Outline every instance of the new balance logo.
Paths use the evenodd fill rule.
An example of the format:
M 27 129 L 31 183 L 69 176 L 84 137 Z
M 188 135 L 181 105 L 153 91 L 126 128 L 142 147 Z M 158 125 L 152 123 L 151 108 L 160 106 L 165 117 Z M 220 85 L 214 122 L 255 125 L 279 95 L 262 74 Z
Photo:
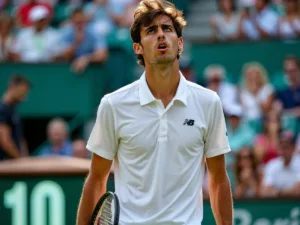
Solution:
M 184 125 L 193 126 L 194 124 L 194 120 L 185 119 L 184 123 L 182 124 Z

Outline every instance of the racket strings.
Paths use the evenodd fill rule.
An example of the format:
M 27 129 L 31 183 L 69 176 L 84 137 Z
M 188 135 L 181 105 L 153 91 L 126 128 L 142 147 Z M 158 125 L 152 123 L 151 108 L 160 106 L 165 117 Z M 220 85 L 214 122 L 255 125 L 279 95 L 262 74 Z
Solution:
M 112 203 L 111 203 L 113 199 L 111 198 L 109 198 L 104 204 L 100 214 L 99 221 L 98 225 L 113 225 L 113 220 L 112 207 Z

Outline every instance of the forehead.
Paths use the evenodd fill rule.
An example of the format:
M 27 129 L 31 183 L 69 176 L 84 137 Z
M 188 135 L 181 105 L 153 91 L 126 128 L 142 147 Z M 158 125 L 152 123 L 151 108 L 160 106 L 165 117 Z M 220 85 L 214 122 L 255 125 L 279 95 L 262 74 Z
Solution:
M 165 15 L 160 15 L 156 16 L 153 20 L 148 26 L 144 26 L 144 28 L 146 28 L 152 26 L 161 26 L 163 24 L 172 25 L 173 27 L 173 22 L 171 18 L 169 16 Z
M 296 61 L 291 59 L 290 60 L 286 60 L 284 63 L 285 66 L 288 67 L 296 67 L 297 65 Z

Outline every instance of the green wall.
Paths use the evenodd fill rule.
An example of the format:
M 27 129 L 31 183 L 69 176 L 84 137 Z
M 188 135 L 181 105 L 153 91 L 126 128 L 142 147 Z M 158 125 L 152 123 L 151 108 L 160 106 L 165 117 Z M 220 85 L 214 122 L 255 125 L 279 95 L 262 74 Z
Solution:
M 286 55 L 291 54 L 296 55 L 300 58 L 300 41 L 289 41 L 267 40 L 269 41 L 249 42 L 216 43 L 214 44 L 200 44 L 194 43 L 191 48 L 192 60 L 198 76 L 202 79 L 203 69 L 210 64 L 221 64 L 225 66 L 229 74 L 229 80 L 235 83 L 239 81 L 243 64 L 247 62 L 257 61 L 263 64 L 271 76 L 282 71 L 283 65 L 283 60 Z

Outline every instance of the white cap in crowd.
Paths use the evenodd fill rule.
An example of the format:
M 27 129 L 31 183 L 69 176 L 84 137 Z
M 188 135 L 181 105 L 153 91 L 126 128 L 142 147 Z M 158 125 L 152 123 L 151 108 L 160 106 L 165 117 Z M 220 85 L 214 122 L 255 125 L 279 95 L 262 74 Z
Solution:
M 228 116 L 244 117 L 243 116 L 243 110 L 242 106 L 238 104 L 233 104 L 235 105 L 230 105 L 232 106 L 228 107 L 226 111 L 227 111 Z
M 41 5 L 36 5 L 38 6 L 34 6 L 30 11 L 29 16 L 31 22 L 35 22 L 40 20 L 43 19 L 47 18 L 49 15 L 49 11 L 46 7 Z

